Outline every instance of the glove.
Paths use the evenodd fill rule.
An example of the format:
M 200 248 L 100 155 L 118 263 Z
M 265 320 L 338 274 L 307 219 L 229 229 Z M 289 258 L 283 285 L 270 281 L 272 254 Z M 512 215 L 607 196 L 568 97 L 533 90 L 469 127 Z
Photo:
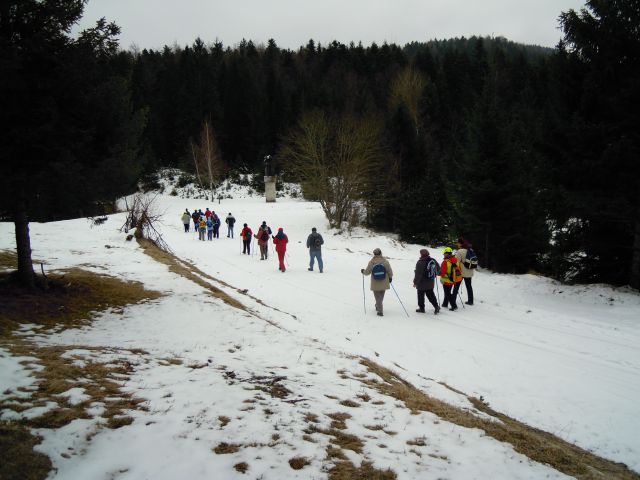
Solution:
M 390 276 L 389 281 L 391 283 L 392 283 L 392 279 Z
M 364 273 L 364 269 L 361 269 L 360 271 L 363 275 Z

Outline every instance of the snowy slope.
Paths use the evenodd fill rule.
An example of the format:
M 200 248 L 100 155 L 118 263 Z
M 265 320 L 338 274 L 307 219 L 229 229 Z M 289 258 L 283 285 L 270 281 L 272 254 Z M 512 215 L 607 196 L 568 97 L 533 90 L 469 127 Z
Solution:
M 251 309 L 244 313 L 206 295 L 202 288 L 155 263 L 117 230 L 125 218 L 116 214 L 102 227 L 91 228 L 85 219 L 31 226 L 34 255 L 49 260 L 51 269 L 78 265 L 141 282 L 168 295 L 157 300 L 128 308 L 121 314 L 104 314 L 90 327 L 51 335 L 25 330 L 44 344 L 78 345 L 79 354 L 96 355 L 82 347 L 101 346 L 147 350 L 148 357 L 128 353 L 137 369 L 125 388 L 148 401 L 149 412 L 134 412 L 134 424 L 115 430 L 101 430 L 88 442 L 86 434 L 95 430 L 98 419 L 77 421 L 57 432 L 41 431 L 45 442 L 38 448 L 52 457 L 58 478 L 209 478 L 212 472 L 222 472 L 220 478 L 244 478 L 232 466 L 245 460 L 252 478 L 326 478 L 326 435 L 311 435 L 317 443 L 303 440 L 306 414 L 323 414 L 348 411 L 350 432 L 367 439 L 362 454 L 348 453 L 356 465 L 366 457 L 378 468 L 391 468 L 402 478 L 563 478 L 560 473 L 530 461 L 492 438 L 441 421 L 427 413 L 416 415 L 356 381 L 341 379 L 335 371 L 366 374 L 352 354 L 365 356 L 394 369 L 429 394 L 469 408 L 467 400 L 436 383 L 441 381 L 468 394 L 483 398 L 495 409 L 640 471 L 639 419 L 636 399 L 640 397 L 640 297 L 635 293 L 605 286 L 567 287 L 541 277 L 502 275 L 480 272 L 474 278 L 476 305 L 437 316 L 417 314 L 412 278 L 420 246 L 401 244 L 392 238 L 358 229 L 346 235 L 328 231 L 319 205 L 290 198 L 267 205 L 260 196 L 241 196 L 234 190 L 232 199 L 224 199 L 220 205 L 166 195 L 157 196 L 158 209 L 165 212 L 163 234 L 175 254 L 212 276 L 263 301 L 264 306 L 230 288 L 226 289 Z M 290 240 L 287 273 L 279 272 L 274 254 L 267 261 L 241 254 L 240 238 L 228 239 L 223 226 L 220 239 L 201 243 L 193 232 L 185 234 L 179 218 L 184 209 L 211 207 L 223 217 L 231 211 L 238 220 L 236 235 L 245 221 L 254 231 L 264 219 L 274 230 L 282 225 Z M 385 299 L 385 317 L 376 317 L 367 279 L 364 301 L 361 268 L 365 266 L 374 247 L 380 247 L 394 268 L 394 285 L 409 314 L 408 318 L 392 290 Z M 305 241 L 313 225 L 324 235 L 325 273 L 309 272 Z M 280 381 L 289 391 L 290 404 L 251 389 L 258 377 L 287 377 Z M 4 353 L 0 391 L 25 384 L 28 373 Z M 0 249 L 14 248 L 12 224 L 0 224 Z M 235 454 L 215 455 L 211 450 L 221 442 L 243 444 Z M 357 408 L 345 407 L 338 402 L 365 393 L 373 399 Z M 293 456 L 305 456 L 312 463 L 299 472 L 291 469 L 287 462 Z M 421 456 L 410 452 L 406 441 L 427 438 Z M 384 425 L 384 430 L 362 429 L 371 424 Z M 72 446 L 79 454 L 60 456 Z M 164 361 L 169 357 L 183 360 L 180 365 Z M 229 417 L 228 425 L 220 425 L 219 416 Z M 440 261 L 440 248 L 430 249 Z

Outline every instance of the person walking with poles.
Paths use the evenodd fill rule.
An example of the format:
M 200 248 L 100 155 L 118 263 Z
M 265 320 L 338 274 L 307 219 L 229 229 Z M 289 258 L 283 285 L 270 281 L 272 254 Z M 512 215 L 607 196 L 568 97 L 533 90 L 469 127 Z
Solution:
M 282 226 L 280 227 L 277 234 L 272 237 L 278 257 L 279 261 L 279 270 L 284 273 L 286 269 L 285 266 L 285 257 L 288 238 L 286 234 L 284 234 Z
M 260 260 L 268 260 L 268 247 L 270 236 L 271 230 L 266 224 L 266 222 L 264 222 L 259 228 L 257 232 L 254 236 L 257 239 L 260 250 L 261 257 Z
M 393 273 L 391 266 L 387 259 L 383 257 L 380 249 L 376 247 L 373 251 L 373 255 L 366 268 L 360 270 L 363 275 L 371 275 L 371 281 L 370 288 L 373 293 L 375 300 L 375 307 L 378 316 L 383 316 L 383 302 L 386 290 L 389 290 L 392 281 Z
M 462 280 L 462 272 L 459 264 L 457 258 L 453 255 L 453 251 L 450 247 L 446 247 L 443 252 L 444 259 L 441 265 L 440 274 L 440 279 L 443 285 L 444 295 L 444 300 L 441 307 L 447 308 L 450 304 L 449 310 L 454 311 L 458 309 L 455 295 L 454 295 L 453 290 L 456 285 L 459 285 Z
M 308 271 L 313 271 L 314 263 L 314 259 L 317 259 L 319 271 L 321 273 L 323 273 L 323 268 L 322 253 L 321 248 L 324 243 L 322 236 L 318 232 L 317 234 L 317 230 L 314 226 L 312 229 L 312 233 L 308 236 L 306 245 L 309 250 L 310 260 Z
M 233 228 L 234 230 L 234 225 L 236 221 L 235 216 L 234 218 L 230 211 L 227 217 L 226 216 L 225 222 L 227 225 L 228 229 L 228 233 L 227 237 L 234 238 L 234 233 Z
M 455 255 L 461 266 L 463 279 L 467 293 L 468 300 L 465 304 L 470 305 L 474 305 L 474 297 L 472 285 L 472 279 L 474 272 L 478 265 L 478 260 L 476 255 L 468 241 L 461 236 L 457 241 L 457 249 Z M 457 295 L 456 286 L 454 289 L 454 295 Z
M 244 223 L 243 227 L 244 227 L 241 232 L 241 236 L 243 244 L 243 249 L 242 253 L 245 254 L 250 255 L 250 249 L 252 241 L 252 232 L 250 228 L 248 227 L 247 223 Z
M 181 219 L 184 226 L 184 230 L 185 232 L 189 232 L 191 220 L 191 215 L 187 208 L 185 211 L 182 216 Z
M 421 313 L 425 313 L 425 295 L 434 308 L 434 314 L 438 314 L 440 309 L 433 290 L 435 285 L 435 281 L 440 270 L 440 266 L 436 260 L 430 257 L 428 249 L 420 249 L 420 259 L 417 261 L 414 276 L 413 285 L 417 290 L 418 309 L 415 311 Z

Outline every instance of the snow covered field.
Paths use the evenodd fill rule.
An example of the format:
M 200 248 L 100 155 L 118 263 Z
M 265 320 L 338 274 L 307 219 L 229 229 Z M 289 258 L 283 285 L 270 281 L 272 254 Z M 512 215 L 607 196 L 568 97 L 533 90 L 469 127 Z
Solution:
M 51 478 L 70 479 L 213 478 L 326 478 L 328 436 L 308 430 L 310 414 L 317 415 L 319 428 L 328 428 L 333 413 L 348 413 L 347 430 L 363 440 L 362 452 L 344 450 L 355 466 L 368 459 L 376 468 L 393 470 L 399 478 L 564 478 L 559 472 L 530 460 L 479 431 L 461 428 L 428 413 L 412 414 L 407 408 L 352 378 L 368 374 L 355 356 L 364 356 L 396 371 L 427 394 L 470 409 L 469 401 L 437 382 L 483 399 L 495 409 L 640 472 L 640 296 L 635 292 L 603 286 L 564 286 L 543 277 L 503 275 L 480 271 L 473 279 L 476 305 L 438 315 L 415 313 L 416 301 L 411 279 L 421 246 L 403 244 L 390 237 L 359 229 L 345 235 L 328 230 L 319 204 L 288 198 L 267 205 L 262 197 L 233 194 L 235 198 L 214 203 L 165 195 L 156 197 L 157 209 L 165 212 L 163 234 L 175 255 L 230 286 L 215 285 L 248 307 L 244 313 L 206 294 L 202 287 L 172 272 L 143 253 L 139 246 L 117 230 L 124 221 L 124 214 L 112 215 L 104 225 L 92 229 L 86 219 L 31 225 L 33 256 L 49 261 L 49 270 L 77 266 L 142 283 L 165 294 L 161 299 L 126 308 L 123 313 L 104 313 L 89 327 L 49 335 L 27 327 L 23 333 L 46 345 L 78 345 L 78 355 L 101 356 L 87 346 L 146 350 L 147 356 L 128 354 L 136 370 L 124 388 L 147 401 L 148 412 L 133 411 L 134 423 L 116 430 L 97 429 L 98 418 L 77 421 L 59 430 L 38 432 L 45 439 L 38 449 L 51 457 L 56 470 Z M 289 237 L 287 273 L 278 272 L 275 252 L 264 262 L 258 254 L 242 256 L 239 232 L 245 221 L 255 231 L 264 219 L 274 231 L 282 226 Z M 377 246 L 392 263 L 396 291 L 409 313 L 408 318 L 393 291 L 386 293 L 384 318 L 376 317 L 367 277 L 364 300 L 361 271 Z M 194 232 L 184 233 L 179 215 L 195 208 L 213 208 L 223 219 L 231 211 L 237 220 L 235 240 L 227 237 L 224 224 L 219 239 L 201 243 Z M 30 384 L 27 370 L 5 352 L 0 351 L 0 392 Z M 314 225 L 324 237 L 324 273 L 309 272 L 305 240 Z M 284 400 L 253 389 L 267 378 L 290 391 Z M 0 249 L 14 249 L 13 224 L 0 224 Z M 216 454 L 211 451 L 222 442 L 241 446 L 232 454 Z M 310 464 L 294 471 L 287 461 L 304 456 Z M 244 461 L 249 466 L 245 475 L 233 467 Z M 429 250 L 441 261 L 441 246 Z M 5 410 L 2 419 L 19 415 Z

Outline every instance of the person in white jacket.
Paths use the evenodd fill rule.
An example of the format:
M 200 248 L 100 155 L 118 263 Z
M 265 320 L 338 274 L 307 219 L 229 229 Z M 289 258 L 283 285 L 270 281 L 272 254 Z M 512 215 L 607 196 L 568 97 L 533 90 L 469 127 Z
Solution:
M 468 300 L 464 303 L 468 305 L 473 305 L 474 301 L 474 297 L 472 285 L 472 278 L 475 270 L 465 267 L 465 260 L 467 256 L 467 253 L 471 246 L 467 240 L 461 237 L 457 241 L 457 248 L 455 256 L 461 266 L 463 279 L 467 293 Z M 459 283 L 454 295 L 458 294 Z

